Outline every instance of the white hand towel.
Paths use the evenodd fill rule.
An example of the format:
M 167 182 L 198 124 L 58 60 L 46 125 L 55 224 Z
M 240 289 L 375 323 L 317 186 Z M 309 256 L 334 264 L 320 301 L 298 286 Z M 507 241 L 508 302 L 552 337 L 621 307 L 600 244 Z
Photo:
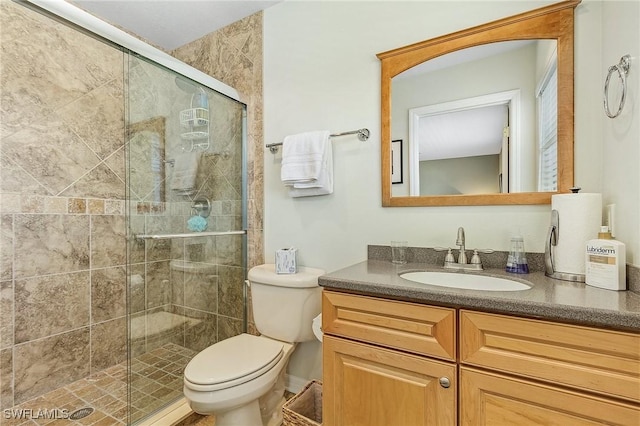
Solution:
M 186 152 L 177 155 L 175 158 L 171 188 L 179 195 L 193 195 L 196 191 L 196 179 L 198 168 L 200 153 L 196 152 Z
M 331 143 L 329 139 L 329 131 L 314 131 L 288 136 L 284 138 L 282 152 L 282 158 L 281 179 L 285 185 L 293 185 L 296 183 L 315 182 L 319 177 L 323 166 L 323 160 L 327 145 Z
M 310 196 L 327 195 L 333 193 L 333 172 L 332 149 L 332 142 L 329 140 L 324 151 L 320 174 L 316 180 L 309 182 L 297 182 L 289 187 L 289 195 L 292 197 L 303 197 Z

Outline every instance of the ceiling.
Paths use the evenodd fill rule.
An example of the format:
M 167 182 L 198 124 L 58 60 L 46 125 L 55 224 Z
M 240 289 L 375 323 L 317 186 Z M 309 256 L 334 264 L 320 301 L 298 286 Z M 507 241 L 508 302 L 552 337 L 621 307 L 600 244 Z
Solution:
M 419 161 L 458 158 L 501 154 L 503 139 L 503 130 L 508 122 L 508 105 L 506 104 L 484 106 L 452 112 L 448 112 L 425 116 L 420 118 L 418 127 Z M 459 125 L 464 122 L 464 126 Z
M 104 21 L 137 35 L 156 46 L 169 51 L 195 40 L 211 32 L 221 28 L 280 2 L 280 0 L 127 0 L 67 0 L 71 3 L 91 13 Z

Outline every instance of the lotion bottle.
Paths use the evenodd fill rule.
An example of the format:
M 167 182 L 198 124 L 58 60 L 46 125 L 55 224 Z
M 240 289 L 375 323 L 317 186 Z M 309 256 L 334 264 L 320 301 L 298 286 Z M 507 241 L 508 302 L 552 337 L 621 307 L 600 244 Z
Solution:
M 586 244 L 586 256 L 585 260 L 586 270 L 586 284 L 596 287 L 612 290 L 626 290 L 626 253 L 625 244 L 612 238 L 607 226 L 603 226 L 600 233 L 598 235 L 598 239 L 589 240 Z

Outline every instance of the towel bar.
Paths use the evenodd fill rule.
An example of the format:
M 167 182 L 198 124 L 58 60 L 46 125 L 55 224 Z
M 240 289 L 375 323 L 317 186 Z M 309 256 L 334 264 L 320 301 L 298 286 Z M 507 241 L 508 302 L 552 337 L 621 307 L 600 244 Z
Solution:
M 331 134 L 330 137 L 334 137 L 350 135 L 357 134 L 359 141 L 367 141 L 370 135 L 370 131 L 365 128 L 349 131 L 335 134 Z M 268 144 L 264 147 L 268 148 L 272 154 L 277 154 L 279 147 L 284 143 L 282 142 L 276 143 Z

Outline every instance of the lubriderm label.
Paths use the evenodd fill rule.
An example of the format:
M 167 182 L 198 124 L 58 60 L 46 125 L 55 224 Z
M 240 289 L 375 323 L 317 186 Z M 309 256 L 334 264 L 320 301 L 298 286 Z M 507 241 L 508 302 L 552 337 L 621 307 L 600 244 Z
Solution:
M 587 262 L 590 262 L 598 264 L 614 265 L 616 264 L 617 254 L 615 246 L 603 246 L 587 245 Z
M 586 254 L 585 258 L 586 262 L 586 284 L 602 288 L 614 290 L 621 290 L 626 287 L 625 270 L 625 249 L 623 243 L 613 240 L 593 240 L 586 243 Z
M 587 245 L 587 253 L 589 254 L 604 255 L 611 255 L 615 256 L 616 254 L 616 248 L 613 246 L 599 246 Z

